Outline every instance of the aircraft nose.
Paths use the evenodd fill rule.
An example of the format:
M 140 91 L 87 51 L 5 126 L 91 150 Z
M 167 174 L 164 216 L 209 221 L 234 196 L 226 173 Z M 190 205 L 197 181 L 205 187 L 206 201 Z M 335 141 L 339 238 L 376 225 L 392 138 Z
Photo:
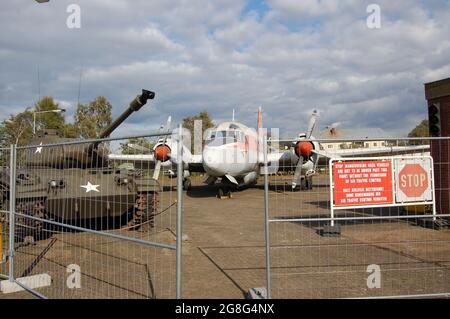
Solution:
M 205 171 L 209 174 L 213 176 L 220 176 L 224 174 L 222 171 L 223 165 L 223 161 L 221 161 L 221 153 L 216 150 L 209 148 L 204 148 L 203 153 L 203 164 Z

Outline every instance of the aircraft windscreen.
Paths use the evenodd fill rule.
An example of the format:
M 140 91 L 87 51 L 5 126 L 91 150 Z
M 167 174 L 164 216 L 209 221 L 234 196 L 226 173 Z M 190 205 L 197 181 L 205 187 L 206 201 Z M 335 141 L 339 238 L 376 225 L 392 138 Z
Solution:
M 214 131 L 210 132 L 210 133 L 206 140 L 206 144 L 212 146 L 217 146 L 244 141 L 244 136 L 243 132 L 235 130 L 230 130 L 232 131 Z

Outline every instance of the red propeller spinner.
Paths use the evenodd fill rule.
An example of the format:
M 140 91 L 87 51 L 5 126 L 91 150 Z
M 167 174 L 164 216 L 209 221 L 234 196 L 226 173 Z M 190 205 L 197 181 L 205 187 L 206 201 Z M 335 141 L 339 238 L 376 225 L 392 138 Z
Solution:
M 301 156 L 306 159 L 310 157 L 313 153 L 312 150 L 313 152 L 314 147 L 312 143 L 308 141 L 298 141 L 295 147 L 295 151 L 296 155 L 300 157 Z
M 169 159 L 170 158 L 171 150 L 167 145 L 160 145 L 156 147 L 154 152 L 155 156 L 156 159 L 163 162 Z

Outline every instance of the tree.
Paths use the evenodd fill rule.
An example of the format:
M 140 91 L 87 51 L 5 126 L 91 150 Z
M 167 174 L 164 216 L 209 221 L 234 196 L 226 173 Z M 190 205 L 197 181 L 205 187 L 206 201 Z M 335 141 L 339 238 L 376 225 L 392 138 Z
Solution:
M 62 112 L 34 113 L 60 109 L 59 104 L 55 102 L 53 98 L 49 96 L 45 96 L 36 103 L 33 110 L 28 110 L 11 116 L 0 123 L 0 147 L 7 147 L 11 144 L 25 145 L 29 143 L 33 133 L 33 122 L 35 118 L 36 130 L 45 129 L 55 129 L 62 133 L 63 137 L 76 138 L 82 137 L 87 138 L 96 138 L 105 127 L 111 123 L 112 119 L 111 113 L 112 105 L 101 95 L 87 105 L 79 104 L 75 116 L 75 123 L 66 123 Z
M 191 150 L 193 146 L 194 136 L 193 134 L 194 130 L 194 121 L 197 120 L 201 120 L 202 122 L 202 142 L 203 140 L 203 135 L 205 131 L 209 128 L 215 127 L 214 126 L 214 124 L 207 111 L 202 111 L 197 115 L 189 117 L 184 118 L 183 121 L 183 126 L 184 128 L 189 130 L 191 134 Z
M 36 103 L 33 110 L 26 110 L 15 115 L 11 115 L 8 119 L 3 121 L 0 125 L 0 143 L 2 147 L 7 147 L 11 144 L 25 145 L 29 143 L 33 133 L 34 118 L 37 130 L 45 128 L 52 129 L 63 130 L 65 126 L 65 121 L 63 115 L 61 113 L 55 113 L 51 112 L 47 113 L 34 113 L 38 112 L 54 110 L 60 109 L 58 105 L 51 96 L 45 96 Z
M 84 138 L 98 138 L 100 134 L 107 126 L 111 124 L 112 120 L 111 109 L 112 111 L 112 106 L 105 97 L 99 96 L 87 105 L 79 104 L 75 116 L 75 124 L 80 136 Z M 70 128 L 73 134 L 74 127 Z
M 27 144 L 32 136 L 33 117 L 32 112 L 28 111 L 20 113 L 16 115 L 12 115 L 7 119 L 3 121 L 0 125 L 0 143 L 1 147 L 9 147 L 10 144 L 14 144 L 23 145 Z
M 47 129 L 51 129 L 62 130 L 65 125 L 65 120 L 63 115 L 61 112 L 57 113 L 53 112 L 47 113 L 35 113 L 36 123 L 36 130 L 43 129 L 43 128 Z M 56 103 L 53 98 L 49 96 L 45 96 L 38 101 L 35 105 L 35 112 L 47 111 L 60 109 L 59 104 Z
M 123 143 L 120 143 L 120 146 L 122 154 L 150 154 L 152 151 L 153 146 L 147 139 L 143 138 L 132 138 Z M 130 147 L 129 144 L 137 145 L 137 147 Z
M 425 119 L 415 127 L 408 135 L 408 137 L 414 138 L 415 137 L 428 137 L 429 135 L 429 123 L 427 119 Z M 411 140 L 406 142 L 406 144 L 411 145 L 423 144 L 427 144 L 430 142 L 426 140 L 415 141 Z
M 78 126 L 74 123 L 68 123 L 64 125 L 63 133 L 64 137 L 69 138 L 80 138 L 80 130 Z
M 429 135 L 429 124 L 427 119 L 423 119 L 421 123 L 416 126 L 408 135 L 408 137 L 428 137 Z

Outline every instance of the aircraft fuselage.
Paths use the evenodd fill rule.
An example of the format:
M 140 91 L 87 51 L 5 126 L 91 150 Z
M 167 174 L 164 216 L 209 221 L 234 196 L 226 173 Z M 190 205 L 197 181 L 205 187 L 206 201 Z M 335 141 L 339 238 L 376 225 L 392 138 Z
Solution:
M 238 122 L 224 122 L 208 132 L 203 150 L 203 167 L 206 173 L 210 176 L 218 178 L 226 177 L 230 182 L 235 183 L 235 180 L 239 186 L 256 182 L 259 175 L 258 171 L 262 156 L 262 152 L 256 131 Z

